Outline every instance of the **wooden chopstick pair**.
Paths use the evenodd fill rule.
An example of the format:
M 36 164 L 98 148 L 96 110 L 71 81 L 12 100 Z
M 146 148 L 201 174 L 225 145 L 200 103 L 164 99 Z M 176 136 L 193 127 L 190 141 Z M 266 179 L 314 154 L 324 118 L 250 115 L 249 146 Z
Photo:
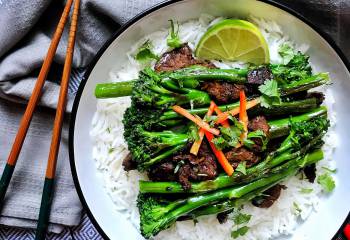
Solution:
M 71 70 L 71 66 L 73 57 L 80 2 L 80 0 L 75 0 L 71 23 L 64 67 L 61 81 L 61 85 L 54 124 L 49 154 L 48 159 L 45 179 L 36 234 L 36 239 L 38 240 L 45 239 L 47 227 L 48 225 L 53 194 L 54 179 L 55 175 L 57 159 L 59 149 L 63 119 L 65 110 L 68 86 Z M 73 0 L 67 0 L 65 7 L 53 37 L 45 59 L 37 79 L 36 83 L 22 119 L 5 167 L 0 180 L 0 211 L 1 211 L 4 203 L 5 195 L 15 168 L 17 160 L 21 150 L 36 106 L 40 98 L 43 87 L 52 62 L 54 57 L 69 15 Z

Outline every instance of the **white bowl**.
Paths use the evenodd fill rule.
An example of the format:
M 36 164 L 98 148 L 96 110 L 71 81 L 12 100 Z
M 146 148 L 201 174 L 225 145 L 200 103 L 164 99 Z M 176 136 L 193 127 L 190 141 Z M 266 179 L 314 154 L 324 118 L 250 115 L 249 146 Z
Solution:
M 311 26 L 307 21 L 294 12 L 276 3 L 268 1 L 242 0 L 185 0 L 169 2 L 161 4 L 139 15 L 122 27 L 102 49 L 97 55 L 88 70 L 81 84 L 74 104 L 70 132 L 70 156 L 72 172 L 80 198 L 95 226 L 106 239 L 143 239 L 130 223 L 124 220 L 123 216 L 116 212 L 111 199 L 104 188 L 102 176 L 97 171 L 96 164 L 92 158 L 92 145 L 89 135 L 90 127 L 93 115 L 96 110 L 96 100 L 94 96 L 94 88 L 97 83 L 106 81 L 110 70 L 126 61 L 126 51 L 142 37 L 163 28 L 168 26 L 168 19 L 172 18 L 181 22 L 197 18 L 203 13 L 208 13 L 216 16 L 239 17 L 246 17 L 252 15 L 277 22 L 292 39 L 297 44 L 305 43 L 311 46 L 309 52 L 315 65 L 323 71 L 328 71 L 334 83 L 331 87 L 335 94 L 337 118 L 336 130 L 340 143 L 334 155 L 338 170 L 336 177 L 338 179 L 335 191 L 323 201 L 318 212 L 310 216 L 295 232 L 291 238 L 298 239 L 305 235 L 307 239 L 331 239 L 341 226 L 349 212 L 350 206 L 350 163 L 349 158 L 350 152 L 349 145 L 350 128 L 349 124 L 350 82 L 349 65 L 341 52 L 330 38 L 320 31 Z

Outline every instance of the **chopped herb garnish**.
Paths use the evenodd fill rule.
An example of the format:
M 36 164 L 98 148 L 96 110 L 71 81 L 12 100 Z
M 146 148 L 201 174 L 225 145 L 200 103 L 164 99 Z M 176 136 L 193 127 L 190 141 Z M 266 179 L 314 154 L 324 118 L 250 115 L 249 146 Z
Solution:
M 242 124 L 237 120 L 234 118 L 235 119 L 234 124 L 229 127 L 220 127 L 221 136 L 213 139 L 212 141 L 219 150 L 224 149 L 230 147 L 235 147 L 239 143 L 241 132 L 242 134 L 243 129 Z
M 328 192 L 328 193 L 333 191 L 335 187 L 335 183 L 332 177 L 332 176 L 329 175 L 329 173 L 325 173 L 319 176 L 318 175 L 317 181 L 323 188 L 324 191 Z
M 175 31 L 175 25 L 173 21 L 174 20 L 169 20 L 170 24 L 170 28 L 168 37 L 167 38 L 167 44 L 168 46 L 173 48 L 177 48 L 181 47 L 182 44 L 180 39 L 179 36 L 179 25 L 177 22 L 177 28 Z
M 281 45 L 280 44 L 278 51 L 279 55 L 282 57 L 284 65 L 285 64 L 286 64 L 290 62 L 290 61 L 294 56 L 294 49 L 289 44 L 285 43 Z
M 236 230 L 231 232 L 231 237 L 234 239 L 239 238 L 237 237 L 243 236 L 249 231 L 249 227 L 245 226 L 241 227 Z
M 246 139 L 245 139 L 243 143 L 247 148 L 251 149 L 255 143 L 252 139 L 257 138 L 261 139 L 262 144 L 262 148 L 263 152 L 266 148 L 266 147 L 268 140 L 266 137 L 265 133 L 261 130 L 257 130 L 255 131 L 249 132 Z
M 233 217 L 233 220 L 236 225 L 247 223 L 249 222 L 252 216 L 253 215 L 247 214 L 245 214 L 240 212 L 236 212 Z
M 295 202 L 293 202 L 293 206 L 297 213 L 298 214 L 300 214 L 302 211 L 298 204 Z
M 189 130 L 190 138 L 195 141 L 198 141 L 199 139 L 199 135 L 198 131 L 199 133 L 198 129 L 199 130 L 197 126 L 193 124 L 191 126 L 190 124 Z
M 239 164 L 235 170 L 238 172 L 241 172 L 242 174 L 246 175 L 246 162 L 245 161 L 240 163 Z
M 331 169 L 327 167 L 322 166 L 324 167 L 321 168 L 331 173 L 336 173 L 337 171 L 337 169 Z
M 272 105 L 281 103 L 280 94 L 278 89 L 278 85 L 277 81 L 273 80 L 268 80 L 264 82 L 264 84 L 259 86 L 259 90 L 262 94 L 262 96 L 260 98 L 261 102 L 261 106 L 268 108 Z
M 151 40 L 147 40 L 138 50 L 137 54 L 135 55 L 135 59 L 140 62 L 142 63 L 146 63 L 151 61 L 152 60 L 159 60 L 159 58 L 152 50 L 153 47 L 150 41 Z
M 111 147 L 113 148 L 109 148 L 108 151 L 109 154 L 113 152 L 115 149 L 116 148 Z
M 312 192 L 314 190 L 311 188 L 302 188 L 299 192 L 303 194 L 308 194 Z

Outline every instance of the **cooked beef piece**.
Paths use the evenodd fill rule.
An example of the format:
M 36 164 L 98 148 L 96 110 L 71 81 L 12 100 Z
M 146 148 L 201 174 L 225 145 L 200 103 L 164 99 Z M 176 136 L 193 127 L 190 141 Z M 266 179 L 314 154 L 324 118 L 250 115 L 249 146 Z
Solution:
M 136 162 L 132 160 L 132 157 L 130 153 L 124 158 L 124 159 L 122 163 L 122 167 L 123 166 L 125 171 L 128 171 L 137 169 L 137 164 Z
M 305 167 L 303 170 L 306 177 L 309 181 L 309 182 L 314 183 L 316 176 L 316 164 L 312 164 L 310 165 Z
M 149 178 L 154 181 L 176 181 L 180 182 L 184 189 L 187 190 L 191 188 L 191 184 L 190 181 L 201 181 L 213 179 L 218 175 L 217 167 L 217 163 L 215 157 L 209 149 L 207 143 L 203 142 L 200 148 L 197 156 L 191 154 L 187 154 L 188 151 L 184 151 L 176 155 L 171 159 L 167 161 L 152 166 L 148 173 Z
M 178 163 L 181 161 L 183 162 L 178 171 L 178 180 L 181 184 L 185 190 L 189 190 L 191 187 L 190 181 L 201 181 L 214 179 L 217 175 L 217 164 L 214 156 L 209 149 L 207 143 L 203 142 L 200 148 L 197 156 L 190 154 L 180 154 L 173 157 L 173 161 Z
M 251 132 L 252 131 L 260 130 L 264 132 L 267 137 L 269 133 L 269 126 L 265 117 L 263 116 L 258 116 L 254 118 L 248 123 L 248 128 Z M 254 152 L 259 152 L 263 151 L 263 143 L 261 138 L 254 138 L 251 140 L 255 143 L 252 147 L 251 150 Z
M 244 147 L 240 147 L 238 148 L 234 148 L 231 150 L 225 153 L 225 155 L 227 159 L 233 167 L 234 168 L 236 168 L 241 162 L 246 161 L 246 166 L 249 167 L 251 166 L 260 160 L 259 156 L 255 155 L 253 151 L 248 150 Z
M 228 211 L 217 214 L 217 218 L 219 223 L 222 224 L 226 222 L 227 222 L 228 218 L 228 215 L 234 210 L 229 210 L 231 211 Z
M 249 71 L 247 77 L 248 83 L 253 84 L 261 85 L 262 84 L 267 80 L 273 79 L 273 76 L 271 71 L 266 67 L 259 67 L 261 68 L 254 69 Z
M 193 65 L 201 65 L 209 68 L 213 68 L 216 66 L 211 63 L 207 61 L 203 61 L 194 59 L 192 53 L 192 51 L 187 44 L 183 44 L 183 46 L 181 47 L 165 53 L 161 56 L 160 60 L 156 63 L 155 68 L 156 72 L 167 71 L 171 71 L 187 67 Z
M 234 100 L 239 99 L 239 94 L 241 90 L 246 90 L 245 86 L 243 85 L 234 84 L 230 83 L 213 81 L 214 82 L 204 82 L 201 87 L 204 91 L 208 92 L 208 94 L 218 102 L 223 103 L 227 103 Z
M 277 184 L 264 192 L 264 196 L 260 196 L 253 199 L 252 202 L 253 205 L 260 208 L 268 208 L 272 206 L 275 201 L 279 198 L 282 189 L 286 189 L 287 188 L 283 185 Z
M 176 164 L 171 161 L 167 161 L 154 165 L 156 166 L 152 166 L 148 174 L 149 178 L 153 181 L 176 181 L 176 176 L 174 173 L 176 165 Z
M 248 125 L 248 129 L 252 131 L 260 130 L 264 132 L 267 137 L 269 133 L 269 126 L 267 121 L 265 117 L 263 116 L 258 116 L 249 121 Z

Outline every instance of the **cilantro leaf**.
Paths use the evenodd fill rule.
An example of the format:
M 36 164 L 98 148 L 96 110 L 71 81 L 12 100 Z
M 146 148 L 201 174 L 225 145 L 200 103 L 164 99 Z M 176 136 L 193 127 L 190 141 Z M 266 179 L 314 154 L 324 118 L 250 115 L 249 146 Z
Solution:
M 306 78 L 311 76 L 312 75 L 312 71 L 311 67 L 309 63 L 309 57 L 304 54 L 300 52 L 299 52 L 295 54 L 294 55 L 287 64 L 283 65 L 284 64 L 270 64 L 269 66 L 273 74 L 274 78 L 274 79 L 278 81 L 278 83 L 285 84 L 294 82 L 299 81 Z M 284 52 L 285 55 L 288 52 Z
M 175 32 L 175 28 L 173 20 L 169 20 L 171 28 L 170 28 L 168 37 L 167 38 L 167 45 L 170 47 L 174 48 L 178 48 L 182 45 L 181 41 L 179 37 L 179 24 L 177 24 L 177 28 Z
M 283 61 L 285 64 L 289 63 L 292 58 L 293 58 L 294 54 L 294 50 L 291 45 L 290 45 L 286 43 L 285 43 L 281 45 L 280 44 L 278 51 L 279 55 L 282 57 Z
M 303 194 L 308 194 L 312 192 L 314 190 L 311 188 L 302 188 L 302 190 L 301 188 L 299 192 Z
M 235 170 L 242 173 L 242 174 L 246 175 L 246 162 L 244 161 L 240 163 L 239 164 Z
M 268 80 L 264 82 L 264 84 L 259 86 L 259 91 L 263 94 L 270 97 L 279 97 L 280 95 L 278 91 L 278 85 L 277 81 L 273 80 Z
M 220 150 L 224 149 L 228 147 L 230 147 L 230 146 L 227 142 L 223 137 L 218 137 L 211 140 L 213 141 L 211 141 L 215 146 L 218 150 Z
M 317 181 L 323 188 L 324 191 L 328 192 L 328 193 L 333 191 L 335 187 L 335 183 L 332 177 L 332 176 L 329 175 L 329 173 L 325 173 L 319 176 L 318 175 Z
M 262 143 L 262 148 L 263 152 L 266 148 L 266 146 L 268 141 L 267 138 L 265 134 L 262 130 L 257 130 L 255 131 L 249 132 L 246 139 L 244 141 L 244 146 L 248 147 L 250 149 L 252 148 L 255 143 L 255 142 L 250 139 L 258 138 L 261 139 Z
M 281 103 L 280 94 L 279 90 L 278 89 L 278 84 L 276 80 L 268 80 L 264 82 L 264 84 L 259 86 L 259 90 L 262 94 L 262 96 L 260 98 L 261 102 L 261 106 L 268 108 L 272 105 Z
M 252 216 L 253 215 L 248 214 L 240 213 L 242 212 L 238 212 L 233 216 L 233 220 L 236 225 L 245 224 L 243 223 L 248 223 L 250 220 Z
M 293 206 L 297 214 L 300 214 L 302 211 L 298 204 L 295 202 L 293 202 Z
M 213 139 L 212 141 L 218 149 L 222 150 L 223 149 L 230 147 L 235 147 L 239 143 L 240 137 L 241 134 L 243 130 L 243 126 L 242 125 L 238 120 L 234 118 L 234 125 L 231 126 L 226 128 L 224 127 L 220 127 L 221 136 Z
M 152 60 L 159 60 L 159 58 L 156 54 L 155 55 L 151 49 L 153 48 L 153 47 L 150 41 L 151 40 L 147 40 L 138 50 L 138 51 L 135 56 L 135 59 L 140 62 L 142 63 L 146 63 L 151 61 Z
M 198 141 L 200 137 L 199 136 L 199 129 L 196 125 L 192 124 L 189 127 L 189 135 L 191 140 Z
M 249 227 L 245 226 L 241 227 L 236 230 L 231 232 L 231 237 L 234 239 L 238 238 L 239 236 L 243 236 L 249 231 Z

